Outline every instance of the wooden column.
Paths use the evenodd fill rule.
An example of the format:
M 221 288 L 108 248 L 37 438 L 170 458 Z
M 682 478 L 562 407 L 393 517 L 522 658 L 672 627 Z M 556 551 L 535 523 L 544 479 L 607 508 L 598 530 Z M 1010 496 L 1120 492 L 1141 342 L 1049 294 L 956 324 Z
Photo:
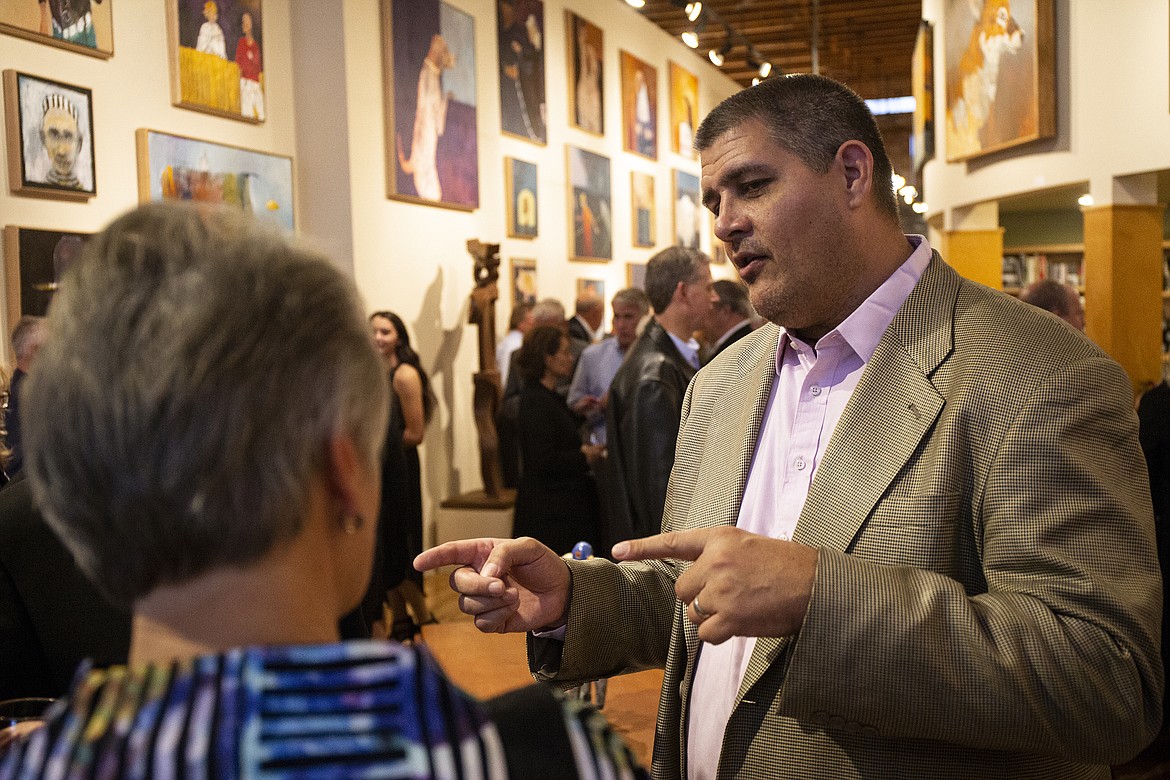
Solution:
M 1086 334 L 1123 366 L 1139 394 L 1162 379 L 1162 205 L 1110 204 L 1083 209 Z
M 951 230 L 943 232 L 944 244 L 940 251 L 945 261 L 964 277 L 996 289 L 1002 289 L 1003 267 L 1003 228 L 971 230 Z

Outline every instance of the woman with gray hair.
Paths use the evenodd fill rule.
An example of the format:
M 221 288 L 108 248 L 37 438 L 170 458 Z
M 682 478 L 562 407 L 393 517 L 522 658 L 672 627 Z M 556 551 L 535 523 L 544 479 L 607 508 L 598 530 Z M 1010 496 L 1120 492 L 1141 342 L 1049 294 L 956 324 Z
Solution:
M 567 767 L 599 759 L 630 776 L 629 754 L 598 715 L 535 694 L 488 708 L 451 687 L 425 649 L 375 641 L 338 642 L 338 618 L 359 603 L 370 574 L 379 499 L 379 451 L 388 408 L 387 379 L 371 344 L 356 290 L 329 262 L 240 214 L 173 204 L 152 204 L 123 216 L 94 238 L 55 296 L 36 370 L 30 373 L 26 433 L 28 479 L 48 521 L 106 597 L 134 610 L 129 666 L 80 669 L 70 692 L 47 712 L 44 726 L 0 756 L 0 778 L 60 773 L 125 777 L 148 774 L 194 777 L 481 777 L 556 776 Z M 533 741 L 547 747 L 532 725 L 555 721 L 552 740 L 592 746 L 576 760 L 570 751 L 539 766 L 524 761 Z M 532 717 L 531 709 L 552 706 L 561 718 Z

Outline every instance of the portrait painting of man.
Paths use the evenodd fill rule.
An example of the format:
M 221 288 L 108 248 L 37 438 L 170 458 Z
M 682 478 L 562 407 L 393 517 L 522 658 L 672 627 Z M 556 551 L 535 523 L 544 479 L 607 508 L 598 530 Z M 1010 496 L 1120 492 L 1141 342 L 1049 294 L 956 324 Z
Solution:
M 96 194 L 92 112 L 92 95 L 90 90 L 9 70 L 4 73 L 6 107 L 9 125 L 9 171 L 11 188 L 15 193 L 83 200 Z

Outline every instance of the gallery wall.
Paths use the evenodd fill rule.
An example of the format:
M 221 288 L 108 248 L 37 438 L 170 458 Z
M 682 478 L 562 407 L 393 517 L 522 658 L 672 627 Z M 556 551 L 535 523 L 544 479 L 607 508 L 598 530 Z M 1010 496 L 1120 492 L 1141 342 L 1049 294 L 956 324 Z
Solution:
M 1059 0 L 1055 3 L 1055 86 L 1056 113 L 1055 136 L 964 162 L 946 163 L 946 77 L 943 48 L 946 40 L 945 18 L 946 0 L 923 0 L 923 18 L 935 23 L 935 74 L 936 158 L 925 167 L 925 192 L 933 224 L 958 222 L 958 215 L 969 206 L 1010 196 L 1087 181 L 1096 205 L 1124 202 L 1125 193 L 1115 190 L 1115 178 L 1170 169 L 1170 72 L 1168 6 L 1163 0 L 1130 0 L 1120 3 L 1087 2 Z
M 370 310 L 389 308 L 403 316 L 426 368 L 432 372 L 441 405 L 423 446 L 426 502 L 431 511 L 442 498 L 480 487 L 477 446 L 471 408 L 472 376 L 479 367 L 476 330 L 467 323 L 473 264 L 464 244 L 471 238 L 501 244 L 501 296 L 497 306 L 497 335 L 504 334 L 511 301 L 508 273 L 512 258 L 536 260 L 538 296 L 555 296 L 571 307 L 579 278 L 603 282 L 607 298 L 627 283 L 627 263 L 643 263 L 672 239 L 672 170 L 699 174 L 699 161 L 672 152 L 668 138 L 670 60 L 698 76 L 699 117 L 739 86 L 619 0 L 545 0 L 544 27 L 548 138 L 544 146 L 501 135 L 496 38 L 496 4 L 491 0 L 451 0 L 451 5 L 474 18 L 479 208 L 465 212 L 387 198 L 381 13 L 380 0 L 263 0 L 264 66 L 267 121 L 252 124 L 172 106 L 166 3 L 106 0 L 112 11 L 114 56 L 104 60 L 9 35 L 0 35 L 0 67 L 92 89 L 98 194 L 84 203 L 18 196 L 0 188 L 0 225 L 92 233 L 138 201 L 135 131 L 144 128 L 293 157 L 296 175 L 297 233 L 304 240 L 325 249 L 339 266 L 352 273 Z M 569 262 L 570 219 L 566 145 L 606 156 L 612 165 L 613 260 L 606 262 Z M 604 30 L 604 135 L 590 134 L 569 126 L 565 9 L 569 9 Z M 630 51 L 657 70 L 658 155 L 655 161 L 622 150 L 619 51 Z M 506 237 L 504 157 L 537 164 L 539 235 L 531 240 Z M 630 172 L 654 175 L 656 247 L 634 247 L 630 212 Z M 703 249 L 712 249 L 710 219 L 704 215 Z M 732 277 L 730 265 L 715 265 L 715 276 Z M 6 338 L 0 356 L 10 359 Z
M 674 60 L 699 77 L 699 116 L 740 87 L 625 4 L 614 0 L 545 0 L 544 23 L 548 139 L 544 147 L 501 134 L 496 42 L 496 3 L 483 0 L 452 0 L 451 5 L 475 18 L 480 208 L 466 212 L 386 198 L 381 9 L 378 0 L 293 0 L 294 49 L 299 55 L 314 49 L 332 51 L 330 57 L 310 56 L 326 70 L 315 78 L 336 85 L 332 91 L 297 94 L 298 107 L 312 101 L 312 110 L 298 112 L 298 138 L 317 138 L 311 145 L 299 143 L 302 175 L 311 170 L 317 182 L 301 187 L 319 194 L 331 191 L 329 209 L 339 211 L 347 200 L 350 218 L 334 213 L 317 223 L 311 215 L 305 221 L 320 242 L 336 247 L 352 246 L 353 274 L 371 310 L 388 308 L 403 316 L 442 401 L 423 448 L 425 495 L 431 509 L 443 498 L 480 488 L 477 443 L 472 415 L 472 376 L 478 368 L 476 331 L 467 325 L 473 263 L 464 245 L 472 238 L 501 245 L 500 299 L 497 304 L 497 335 L 503 335 L 511 302 L 508 274 L 513 257 L 536 260 L 538 297 L 554 296 L 571 307 L 578 278 L 602 280 L 608 297 L 626 285 L 627 263 L 645 263 L 656 249 L 633 247 L 630 213 L 630 171 L 650 172 L 656 179 L 656 231 L 659 249 L 668 245 L 672 232 L 672 169 L 699 173 L 698 161 L 672 153 L 666 131 L 668 120 L 668 62 Z M 611 165 L 614 258 L 607 263 L 569 262 L 569 187 L 566 168 L 566 144 L 609 157 Z M 601 137 L 569 126 L 565 18 L 566 8 L 604 29 L 605 132 Z M 659 146 L 657 162 L 621 150 L 619 50 L 630 51 L 657 69 Z M 529 240 L 506 237 L 504 160 L 507 156 L 538 165 L 539 237 Z M 337 146 L 347 146 L 348 192 L 338 192 Z M 334 7 L 344 21 L 341 31 L 315 21 Z M 703 248 L 711 249 L 710 219 L 703 231 Z M 715 276 L 732 276 L 731 267 L 715 266 Z

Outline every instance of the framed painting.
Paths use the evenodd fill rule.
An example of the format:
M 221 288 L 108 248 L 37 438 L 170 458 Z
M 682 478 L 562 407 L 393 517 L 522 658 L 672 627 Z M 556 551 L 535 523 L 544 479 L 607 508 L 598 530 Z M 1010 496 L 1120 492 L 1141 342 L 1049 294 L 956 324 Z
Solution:
M 290 233 L 295 229 L 294 185 L 292 157 L 257 151 L 139 128 L 136 134 L 139 196 L 141 202 L 161 200 L 187 200 L 225 204 L 252 212 L 259 218 L 272 221 Z
M 623 149 L 653 159 L 657 159 L 657 70 L 624 50 L 620 54 L 623 142 Z
M 30 40 L 105 59 L 113 56 L 112 7 L 113 0 L 72 0 L 68 2 L 24 2 L 0 2 L 0 31 Z
M 578 278 L 576 282 L 575 298 L 579 300 L 590 296 L 594 296 L 601 301 L 606 301 L 606 285 L 604 280 L 594 279 Z
M 173 105 L 254 123 L 265 122 L 266 114 L 262 0 L 167 0 L 168 34 Z
M 470 211 L 479 207 L 475 33 L 473 17 L 439 0 L 382 0 L 382 16 L 387 178 L 388 198 Z
M 96 166 L 94 145 L 92 92 L 88 89 L 6 69 L 3 73 L 7 139 L 9 184 L 13 194 L 78 201 L 84 201 L 96 195 Z
M 537 281 L 536 260 L 528 258 L 511 258 L 510 263 L 510 269 L 513 307 L 522 303 L 535 304 L 537 297 Z
M 966 160 L 1047 137 L 1055 134 L 1055 106 L 1053 6 L 1056 0 L 1015 0 L 1010 7 L 1001 0 L 944 0 L 946 87 L 946 158 L 949 163 Z
M 570 11 L 566 11 L 566 26 L 568 61 L 569 109 L 570 125 L 584 131 L 600 135 L 604 135 L 604 38 L 602 29 Z
M 568 222 L 571 227 L 570 260 L 605 261 L 612 259 L 612 218 L 610 161 L 607 157 L 573 147 L 567 147 L 570 213 Z
M 62 276 L 78 257 L 90 234 L 8 226 L 4 227 L 4 246 L 8 333 L 12 330 L 22 315 L 42 316 L 47 313 L 48 306 Z
M 537 164 L 506 157 L 505 166 L 507 233 L 508 237 L 532 239 L 538 236 L 539 227 L 538 218 L 537 175 Z
M 497 0 L 498 50 L 502 132 L 543 146 L 547 140 L 545 85 L 544 24 L 543 0 Z
M 924 20 L 920 22 L 912 58 L 912 91 L 915 102 L 912 124 L 911 143 L 911 163 L 921 190 L 921 172 L 926 162 L 934 157 L 935 148 L 934 96 L 933 25 Z
M 644 263 L 626 263 L 626 283 L 627 287 L 645 290 L 645 278 L 647 265 Z
M 673 172 L 673 228 L 675 245 L 696 249 L 701 249 L 702 219 L 702 208 L 700 196 L 700 181 L 698 176 L 676 169 Z
M 653 247 L 656 243 L 655 177 L 651 174 L 632 170 L 631 177 L 632 244 L 636 247 Z
M 693 159 L 697 156 L 693 146 L 693 136 L 698 120 L 698 78 L 672 60 L 669 64 L 670 118 L 671 145 L 674 152 L 689 159 Z

